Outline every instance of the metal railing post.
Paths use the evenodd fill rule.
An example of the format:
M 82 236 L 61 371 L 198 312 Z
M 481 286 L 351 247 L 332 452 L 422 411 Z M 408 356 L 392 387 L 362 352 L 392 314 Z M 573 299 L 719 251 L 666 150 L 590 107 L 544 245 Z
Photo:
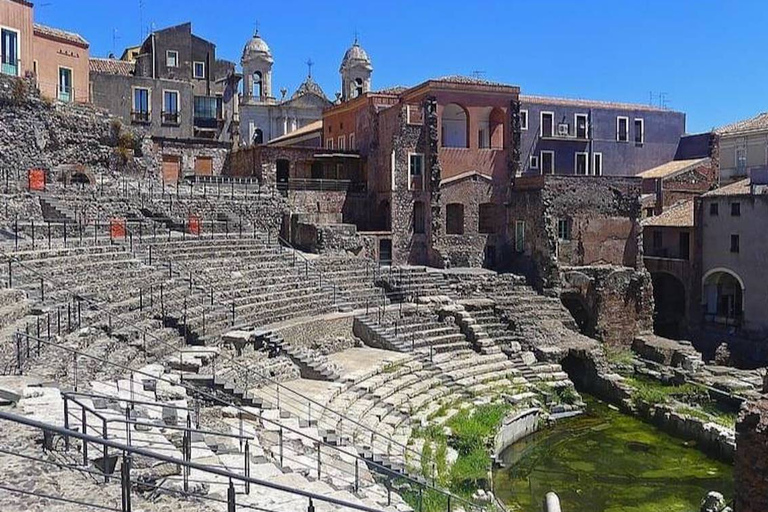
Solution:
M 131 456 L 126 453 L 128 452 L 123 452 L 121 467 L 121 486 L 122 508 L 122 512 L 131 512 L 131 482 L 130 478 Z
M 245 476 L 250 479 L 250 456 L 249 441 L 247 438 L 245 441 L 245 455 L 244 466 Z M 250 494 L 250 481 L 246 480 L 245 485 L 245 490 L 246 494 Z
M 81 416 L 81 420 L 82 430 L 83 434 L 87 434 L 87 414 L 85 408 L 80 407 L 82 411 Z M 82 450 L 83 458 L 83 466 L 88 466 L 88 448 L 87 441 L 83 438 L 83 446 Z
M 230 478 L 229 487 L 227 493 L 227 512 L 236 512 L 236 495 L 234 485 Z
M 62 396 L 63 400 L 64 412 L 64 426 L 65 430 L 69 430 L 69 408 L 68 399 L 65 393 Z M 69 451 L 70 443 L 70 439 L 68 435 L 64 435 L 65 447 L 65 451 Z

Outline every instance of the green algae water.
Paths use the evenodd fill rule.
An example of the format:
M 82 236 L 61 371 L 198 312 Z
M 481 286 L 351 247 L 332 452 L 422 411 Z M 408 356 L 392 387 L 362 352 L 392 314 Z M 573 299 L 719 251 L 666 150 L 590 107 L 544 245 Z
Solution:
M 595 400 L 589 400 L 586 414 L 562 421 L 509 447 L 502 455 L 506 467 L 496 470 L 494 477 L 494 489 L 498 497 L 511 511 L 540 512 L 545 493 L 553 491 L 559 494 L 563 512 L 698 512 L 701 501 L 708 491 L 715 490 L 724 494 L 728 501 L 732 498 L 732 467 L 707 456 L 683 440 L 670 436 L 635 418 L 622 414 Z

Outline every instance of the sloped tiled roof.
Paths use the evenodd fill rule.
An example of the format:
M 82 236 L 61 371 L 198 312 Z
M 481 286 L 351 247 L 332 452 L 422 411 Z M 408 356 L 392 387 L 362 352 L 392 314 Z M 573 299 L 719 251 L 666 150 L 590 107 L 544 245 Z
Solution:
M 768 130 L 768 112 L 763 112 L 751 118 L 726 125 L 715 130 L 715 133 L 719 135 L 727 135 L 750 132 Z
M 527 95 L 520 94 L 519 98 L 522 104 L 529 103 L 551 105 L 603 108 L 613 108 L 627 110 L 658 111 L 667 111 L 672 112 L 668 109 L 665 109 L 650 105 L 618 102 L 602 101 L 583 99 L 567 98 Z
M 89 46 L 88 41 L 78 34 L 73 32 L 66 31 L 59 29 L 39 24 L 34 24 L 34 32 L 41 35 L 59 39 L 83 46 Z
M 310 123 L 287 134 L 280 136 L 268 141 L 270 145 L 284 142 L 292 139 L 301 137 L 316 132 L 322 133 L 323 125 L 322 119 Z
M 666 209 L 659 215 L 647 218 L 641 221 L 643 227 L 694 227 L 694 201 L 685 201 L 676 204 Z
M 751 195 L 750 179 L 747 178 L 725 186 L 716 189 L 706 193 L 704 197 L 726 196 L 741 195 Z
M 645 171 L 638 174 L 638 176 L 645 179 L 660 178 L 668 178 L 690 170 L 709 161 L 709 158 L 698 158 L 700 159 L 680 160 L 671 161 L 654 168 Z
M 133 76 L 135 68 L 135 63 L 116 59 L 92 58 L 89 61 L 89 72 L 124 76 Z

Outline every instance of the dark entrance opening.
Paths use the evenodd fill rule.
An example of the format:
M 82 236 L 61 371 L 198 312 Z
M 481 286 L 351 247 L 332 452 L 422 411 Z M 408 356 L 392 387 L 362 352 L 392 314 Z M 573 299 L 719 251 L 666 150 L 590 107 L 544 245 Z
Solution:
M 256 129 L 254 133 L 253 142 L 254 145 L 260 145 L 264 143 L 263 131 L 260 129 Z
M 380 239 L 379 246 L 379 261 L 383 264 L 391 264 L 392 260 L 392 239 Z
M 672 339 L 680 339 L 685 333 L 686 292 L 683 283 L 675 276 L 665 273 L 653 273 L 652 277 L 654 301 L 654 331 L 657 335 Z
M 289 180 L 289 173 L 290 165 L 288 160 L 282 159 L 278 159 L 276 162 L 276 174 L 277 184 L 278 188 L 287 189 Z
M 492 269 L 496 267 L 496 246 L 490 245 L 485 247 L 484 256 L 484 267 L 487 268 Z
M 587 336 L 593 337 L 595 333 L 596 322 L 587 305 L 581 295 L 577 293 L 566 292 L 561 295 L 561 302 L 570 312 L 577 324 L 581 333 Z

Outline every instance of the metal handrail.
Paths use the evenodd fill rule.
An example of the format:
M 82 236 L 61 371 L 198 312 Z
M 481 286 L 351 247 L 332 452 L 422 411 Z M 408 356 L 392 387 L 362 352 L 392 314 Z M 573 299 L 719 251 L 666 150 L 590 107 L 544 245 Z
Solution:
M 175 385 L 179 385 L 187 389 L 195 392 L 214 402 L 235 408 L 239 413 L 253 415 L 241 406 L 226 401 L 213 394 L 188 385 L 182 381 L 178 383 L 172 380 L 162 378 L 140 370 L 134 370 L 124 365 L 65 346 L 21 332 L 16 332 L 17 336 L 44 343 L 77 355 L 87 357 L 106 364 L 160 381 Z M 259 420 L 279 427 L 281 431 L 287 431 L 311 441 L 317 445 L 321 445 L 352 457 L 357 461 L 361 461 L 366 464 L 374 467 L 384 474 L 394 474 L 394 471 L 378 463 L 342 449 L 341 447 L 330 444 L 324 440 L 314 438 L 302 432 L 260 415 Z M 474 504 L 449 492 L 428 483 L 421 482 L 405 474 L 397 474 L 397 478 L 401 478 L 411 483 L 436 492 L 448 497 L 450 501 L 454 501 L 464 503 L 473 508 L 477 508 Z
M 373 436 L 384 441 L 389 445 L 397 446 L 403 450 L 403 453 L 410 453 L 415 456 L 416 460 L 420 460 L 420 454 L 416 451 L 397 441 L 381 434 L 371 428 L 328 407 L 285 386 L 266 375 L 258 373 L 264 380 L 306 401 L 315 405 L 322 410 L 327 411 L 332 415 L 357 426 L 369 432 Z M 233 358 L 228 359 L 235 365 L 243 369 L 248 373 L 255 371 L 242 365 Z M 150 337 L 164 345 L 170 347 L 175 351 L 179 349 L 170 345 L 166 342 L 149 333 Z M 278 238 L 284 241 L 293 250 L 295 255 L 300 253 L 286 241 L 279 237 Z M 110 318 L 114 315 L 111 312 L 104 310 Z M 309 260 L 302 254 L 301 256 L 309 265 Z M 99 309 L 103 304 L 95 303 Z M 89 299 L 84 299 L 88 302 L 96 302 Z M 384 468 L 385 471 L 390 471 L 388 468 Z M 321 273 L 319 269 L 314 270 Z M 38 273 L 33 269 L 33 273 Z M 146 334 L 147 329 L 143 329 Z M 13 258 L 11 255 L 7 257 Z
M 272 482 L 247 476 L 210 466 L 180 459 L 149 450 L 127 445 L 110 440 L 88 435 L 75 430 L 70 430 L 44 423 L 0 410 L 0 420 L 12 422 L 63 436 L 76 438 L 88 443 L 97 444 L 120 451 L 127 454 L 136 455 L 180 466 L 189 470 L 195 470 L 225 478 L 259 486 L 339 506 L 367 512 L 385 512 L 380 510 L 334 498 Z

